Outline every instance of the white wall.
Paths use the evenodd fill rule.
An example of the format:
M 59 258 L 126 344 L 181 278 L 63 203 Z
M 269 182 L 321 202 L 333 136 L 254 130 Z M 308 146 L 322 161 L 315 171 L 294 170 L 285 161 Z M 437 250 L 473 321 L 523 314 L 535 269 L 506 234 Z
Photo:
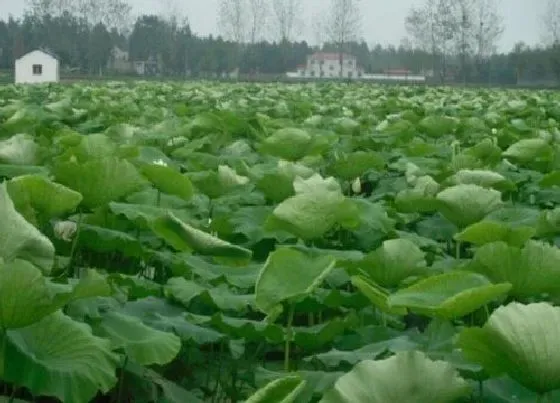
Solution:
M 36 83 L 59 82 L 59 61 L 55 58 L 48 54 L 38 50 L 26 54 L 15 61 L 15 84 L 26 83 Z M 42 75 L 34 74 L 33 69 L 33 65 L 42 65 Z
M 321 70 L 323 73 L 323 77 L 327 78 L 336 77 L 340 77 L 340 60 L 334 60 L 328 59 L 321 65 L 320 61 L 315 60 L 314 64 L 311 59 L 307 62 L 306 76 L 313 76 L 319 78 L 321 77 Z M 355 59 L 344 58 L 343 62 L 342 75 L 345 78 L 349 78 L 349 73 L 351 73 L 353 78 L 357 78 L 359 71 L 357 67 Z

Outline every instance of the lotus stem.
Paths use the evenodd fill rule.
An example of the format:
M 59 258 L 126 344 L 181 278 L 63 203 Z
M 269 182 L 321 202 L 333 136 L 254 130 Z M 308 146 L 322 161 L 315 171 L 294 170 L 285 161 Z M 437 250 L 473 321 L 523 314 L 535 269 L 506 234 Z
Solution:
M 81 229 L 81 227 L 83 216 L 81 209 L 79 212 L 77 224 L 76 228 L 76 232 L 72 241 L 71 249 L 70 254 L 68 266 L 68 273 L 69 277 L 74 277 L 74 263 L 76 251 L 79 240 Z
M 295 308 L 293 304 L 290 307 L 287 320 L 286 329 L 285 340 L 284 363 L 284 370 L 289 373 L 290 370 L 290 345 L 293 334 L 292 324 L 294 318 Z
M 460 241 L 456 241 L 455 248 L 456 246 L 455 254 L 455 256 L 458 261 L 461 257 L 461 243 Z
M 158 190 L 157 192 L 156 205 L 158 207 L 160 207 L 161 203 L 161 191 Z
M 124 383 L 125 369 L 128 362 L 128 355 L 125 355 L 120 375 L 118 391 L 117 399 L 117 403 L 120 403 L 122 400 L 122 396 L 124 387 Z

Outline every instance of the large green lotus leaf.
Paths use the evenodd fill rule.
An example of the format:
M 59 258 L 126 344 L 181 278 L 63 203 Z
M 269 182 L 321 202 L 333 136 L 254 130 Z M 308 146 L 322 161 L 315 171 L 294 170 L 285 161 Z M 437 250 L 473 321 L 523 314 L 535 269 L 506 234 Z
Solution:
M 86 224 L 81 224 L 80 235 L 79 241 L 81 246 L 86 246 L 93 251 L 104 252 L 119 252 L 128 257 L 142 257 L 144 252 L 143 244 L 136 237 L 131 234 L 124 232 Z
M 479 274 L 470 272 L 457 270 L 424 279 L 407 288 L 398 291 L 388 297 L 388 303 L 390 307 L 405 307 L 417 313 L 449 320 L 464 316 L 476 310 L 494 300 L 507 294 L 513 286 L 509 283 L 492 284 L 486 277 Z
M 453 134 L 453 133 L 457 126 L 457 119 L 446 116 L 431 115 L 424 118 L 419 122 L 419 127 L 427 134 L 432 137 L 440 137 Z
M 164 365 L 170 362 L 176 357 L 180 350 L 181 346 L 181 339 L 175 334 L 155 329 L 144 324 L 138 318 L 117 312 L 110 312 L 102 316 L 104 317 L 94 326 L 94 330 L 97 335 L 107 338 L 111 341 L 111 345 L 113 349 L 122 349 L 128 357 L 137 363 L 143 365 Z
M 361 275 L 351 277 L 352 284 L 361 292 L 380 310 L 385 313 L 393 315 L 399 315 L 403 316 L 407 314 L 407 309 L 403 307 L 394 307 L 390 306 L 388 301 L 389 293 L 384 289 L 366 277 Z
M 467 184 L 477 185 L 488 188 L 494 188 L 501 191 L 508 190 L 514 190 L 515 186 L 512 182 L 508 180 L 502 175 L 494 171 L 482 170 L 461 170 L 455 174 L 449 179 L 454 185 Z
M 276 131 L 262 142 L 260 150 L 261 152 L 291 161 L 296 161 L 307 155 L 309 149 L 313 142 L 313 138 L 306 130 L 295 128 L 283 128 Z
M 535 160 L 548 159 L 552 157 L 553 149 L 546 139 L 540 138 L 531 138 L 529 139 L 522 139 L 510 146 L 503 154 L 504 157 L 514 159 L 521 162 L 530 162 Z
M 337 181 L 331 177 L 324 179 L 317 174 L 307 179 L 296 178 L 294 185 L 296 195 L 280 203 L 274 210 L 266 225 L 268 230 L 285 230 L 303 239 L 313 239 L 320 238 L 336 224 L 355 226 L 359 225 L 359 212 L 357 207 L 345 198 Z
M 259 320 L 259 321 L 242 318 L 237 318 L 223 315 L 222 313 L 217 313 L 211 317 L 191 314 L 187 314 L 187 319 L 191 322 L 197 324 L 202 324 L 210 326 L 229 336 L 232 339 L 242 339 L 248 342 L 252 341 L 260 342 L 264 340 L 272 344 L 278 344 L 283 342 L 285 338 L 285 333 L 282 327 L 267 321 Z
M 25 165 L 18 165 L 0 164 L 0 177 L 11 179 L 22 175 L 38 175 L 49 176 L 49 169 L 43 166 Z
M 17 134 L 7 140 L 0 141 L 0 163 L 4 164 L 19 165 L 37 165 L 38 161 L 39 146 L 35 142 L 33 137 L 27 134 Z
M 356 152 L 342 155 L 341 157 L 333 162 L 327 171 L 338 178 L 345 180 L 351 180 L 361 176 L 369 170 L 375 170 L 379 171 L 383 170 L 385 166 L 385 159 L 377 153 L 371 152 L 358 151 Z
M 560 309 L 547 303 L 536 303 L 527 305 L 512 303 L 495 310 L 483 328 L 466 328 L 460 333 L 459 344 L 466 358 L 474 362 L 481 364 L 490 376 L 495 377 L 506 373 L 522 385 L 538 393 L 546 393 L 560 388 Z
M 96 133 L 86 136 L 79 136 L 79 145 L 69 148 L 68 153 L 72 155 L 80 162 L 85 162 L 92 159 L 97 159 L 115 155 L 117 148 L 116 144 L 108 137 L 103 134 Z
M 481 220 L 491 212 L 502 206 L 501 193 L 493 189 L 487 189 L 477 185 L 457 185 L 446 189 L 441 192 L 436 196 L 437 204 L 437 209 L 450 221 L 460 228 L 463 228 Z
M 543 242 L 535 241 L 528 241 L 522 249 L 510 246 L 503 242 L 490 243 L 477 249 L 468 269 L 485 275 L 494 282 L 508 282 L 512 284 L 510 294 L 516 297 L 532 297 L 546 293 L 554 295 L 560 295 L 560 284 L 557 280 L 560 276 L 560 249 Z
M 387 210 L 382 204 L 372 202 L 365 199 L 354 199 L 352 200 L 358 209 L 360 220 L 360 225 L 352 231 L 356 239 L 356 246 L 362 250 L 371 250 L 378 246 L 381 240 L 387 237 L 395 229 L 396 221 L 389 217 Z
M 271 382 L 253 394 L 245 403 L 292 403 L 304 389 L 306 384 L 305 380 L 296 375 L 291 375 Z
M 542 178 L 539 182 L 539 186 L 543 188 L 549 188 L 557 186 L 560 186 L 560 171 L 554 171 L 549 173 L 548 173 L 542 177 Z
M 406 239 L 393 239 L 384 241 L 382 246 L 367 255 L 359 266 L 370 278 L 383 287 L 390 288 L 397 287 L 404 280 L 412 276 L 421 275 L 427 271 L 427 264 L 425 258 L 425 253 L 411 241 Z
M 260 175 L 256 181 L 256 187 L 269 199 L 276 203 L 279 203 L 291 196 L 295 193 L 293 184 L 296 177 L 300 177 L 306 179 L 312 176 L 314 172 L 312 169 L 302 164 L 283 160 L 279 160 L 276 166 L 271 167 L 270 171 Z
M 436 211 L 436 200 L 434 196 L 426 194 L 424 192 L 417 189 L 406 189 L 398 192 L 395 198 L 395 204 L 398 211 L 404 213 L 424 213 Z
M 15 178 L 7 183 L 7 189 L 16 208 L 28 221 L 36 225 L 43 224 L 53 218 L 57 218 L 65 214 L 75 210 L 82 200 L 82 195 L 77 192 L 62 185 L 52 182 L 46 177 L 38 175 L 28 175 Z
M 248 178 L 238 175 L 229 167 L 220 165 L 217 172 L 210 171 L 194 172 L 188 174 L 190 179 L 199 191 L 213 199 L 217 198 L 233 191 L 248 183 Z
M 311 257 L 302 252 L 288 248 L 280 248 L 270 254 L 260 273 L 255 286 L 257 307 L 265 313 L 272 314 L 282 302 L 303 297 L 312 293 L 316 289 L 335 266 L 335 259 L 327 255 Z
M 113 202 L 109 203 L 110 210 L 115 214 L 124 216 L 136 226 L 144 229 L 149 229 L 149 222 L 158 217 L 165 216 L 170 211 L 178 218 L 184 221 L 195 219 L 195 215 L 186 209 L 158 207 L 154 205 L 157 197 L 153 199 L 153 205 L 145 204 L 119 203 Z
M 92 160 L 81 164 L 74 162 L 63 162 L 56 165 L 54 170 L 57 181 L 81 193 L 83 197 L 83 202 L 87 207 L 92 208 L 103 206 L 112 201 L 116 201 L 140 189 L 146 185 L 146 181 L 132 164 L 127 161 L 114 157 L 108 157 L 100 159 Z
M 166 216 L 154 219 L 149 224 L 153 232 L 158 236 L 164 240 L 174 248 L 180 251 L 185 251 L 192 250 L 204 255 L 229 257 L 243 259 L 251 259 L 252 253 L 250 250 L 234 245 L 195 228 L 180 220 L 173 214 L 173 213 L 169 212 Z
M 151 318 L 143 321 L 153 327 L 166 332 L 173 332 L 179 336 L 184 342 L 191 342 L 202 345 L 217 343 L 227 338 L 225 337 L 227 336 L 212 329 L 196 325 L 190 322 L 183 316 L 165 316 L 156 313 L 154 318 Z
M 19 258 L 28 260 L 47 273 L 50 272 L 54 262 L 55 248 L 49 239 L 40 232 L 20 214 L 16 210 L 7 190 L 6 183 L 0 184 L 0 257 L 6 261 L 10 261 Z
M 528 240 L 536 234 L 540 215 L 540 210 L 523 207 L 508 207 L 494 211 L 488 215 L 484 219 L 465 228 L 462 232 L 455 235 L 455 239 L 462 242 L 469 242 L 478 245 L 482 245 L 498 241 L 503 241 L 513 246 L 522 246 Z
M 189 200 L 193 194 L 193 187 L 191 182 L 187 176 L 182 174 L 177 170 L 167 166 L 152 164 L 146 164 L 140 167 L 142 174 L 161 192 L 178 196 L 184 200 Z
M 167 295 L 172 297 L 187 306 L 194 298 L 199 297 L 206 305 L 213 305 L 224 311 L 226 310 L 241 311 L 246 310 L 248 306 L 255 307 L 255 296 L 252 294 L 235 294 L 228 289 L 227 286 L 220 286 L 209 289 L 198 284 L 192 281 L 187 280 L 181 277 L 174 277 L 169 279 L 165 287 L 165 291 Z
M 89 403 L 99 392 L 107 394 L 117 383 L 116 370 L 119 361 L 117 355 L 110 351 L 110 341 L 93 336 L 88 326 L 73 320 L 59 311 L 26 328 L 7 331 L 3 354 L 3 368 L 0 369 L 3 380 L 28 389 L 34 396 L 53 396 L 64 402 Z
M 38 268 L 26 261 L 16 260 L 10 263 L 0 264 L 0 328 L 7 329 L 23 328 L 30 325 L 51 314 L 63 306 L 68 299 L 72 291 L 60 294 L 56 293 Z
M 321 403 L 379 403 L 396 402 L 419 403 L 452 403 L 471 394 L 471 386 L 459 376 L 452 364 L 442 361 L 432 361 L 421 352 L 415 351 L 397 353 L 388 359 L 377 361 L 368 360 L 358 363 L 352 370 L 337 380 L 333 389 L 329 390 L 322 398 Z

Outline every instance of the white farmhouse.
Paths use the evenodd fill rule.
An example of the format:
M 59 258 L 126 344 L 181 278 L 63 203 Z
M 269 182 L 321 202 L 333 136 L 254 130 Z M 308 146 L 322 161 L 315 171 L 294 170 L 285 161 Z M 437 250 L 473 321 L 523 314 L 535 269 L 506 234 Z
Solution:
M 297 76 L 302 77 L 331 78 L 337 77 L 352 78 L 358 78 L 362 76 L 363 70 L 359 67 L 355 56 L 347 54 L 318 52 L 308 56 L 306 65 L 302 66 L 298 66 Z M 342 70 L 341 67 L 341 55 L 342 57 Z
M 60 65 L 59 59 L 55 55 L 48 51 L 44 50 L 35 50 L 24 55 L 15 61 L 15 84 L 28 84 L 41 83 L 58 82 L 60 77 L 59 75 Z

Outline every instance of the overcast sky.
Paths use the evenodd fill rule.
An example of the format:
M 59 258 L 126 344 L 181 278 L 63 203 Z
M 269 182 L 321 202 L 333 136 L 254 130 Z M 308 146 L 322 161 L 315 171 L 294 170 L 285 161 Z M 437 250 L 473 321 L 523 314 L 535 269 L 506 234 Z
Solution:
M 422 3 L 422 0 L 362 0 L 363 14 L 362 35 L 368 44 L 379 43 L 384 45 L 391 44 L 398 45 L 406 33 L 404 26 L 404 19 L 408 9 L 413 5 Z M 532 45 L 536 44 L 540 41 L 542 33 L 541 17 L 545 9 L 546 0 L 501 0 L 500 10 L 504 18 L 506 28 L 500 44 L 500 50 L 505 51 L 512 49 L 514 44 L 519 41 Z M 135 14 L 144 13 L 153 13 L 158 14 L 166 11 L 167 4 L 175 4 L 182 14 L 188 17 L 193 31 L 202 35 L 215 34 L 219 33 L 216 14 L 219 0 L 130 0 Z M 304 17 L 306 24 L 302 36 L 312 42 L 316 39 L 313 27 L 314 15 L 321 12 L 328 4 L 328 0 L 301 0 L 304 4 Z M 19 16 L 23 11 L 25 0 L 0 0 L 0 18 L 4 18 L 11 14 Z

